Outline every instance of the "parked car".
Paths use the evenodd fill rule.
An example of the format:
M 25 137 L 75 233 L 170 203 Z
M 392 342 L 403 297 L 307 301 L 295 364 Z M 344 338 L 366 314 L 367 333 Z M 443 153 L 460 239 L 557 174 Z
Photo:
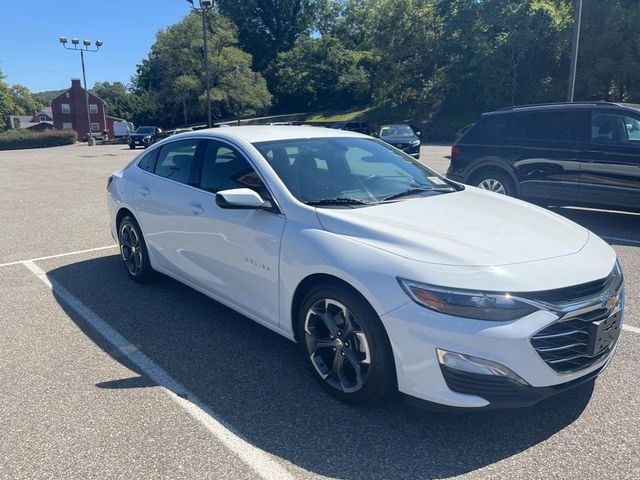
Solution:
M 412 397 L 451 406 L 475 408 L 523 406 L 595 378 L 612 359 L 623 320 L 624 295 L 623 276 L 611 246 L 579 225 L 530 203 L 453 182 L 381 141 L 361 134 L 313 127 L 244 126 L 194 132 L 160 141 L 110 177 L 107 189 L 111 229 L 130 279 L 147 283 L 158 271 L 190 286 L 299 344 L 312 373 L 329 394 L 352 405 L 379 400 L 399 390 Z
M 515 107 L 482 115 L 481 119 L 452 146 L 450 166 L 446 176 L 450 179 L 546 205 L 581 205 L 611 209 L 640 210 L 640 109 L 633 105 L 602 102 L 564 103 Z
M 138 146 L 142 146 L 146 148 L 154 143 L 159 139 L 163 132 L 161 128 L 154 126 L 141 126 L 136 129 L 133 133 L 129 135 L 128 140 L 129 148 L 134 149 Z
M 368 135 L 370 133 L 369 128 L 367 123 L 362 121 L 352 121 L 348 122 L 337 122 L 331 125 L 330 128 L 334 129 L 351 131 L 366 134 Z
M 374 136 L 399 149 L 417 159 L 420 155 L 420 148 L 421 142 L 419 136 L 419 132 L 416 132 L 411 126 L 404 124 L 391 124 L 381 126 L 379 130 Z

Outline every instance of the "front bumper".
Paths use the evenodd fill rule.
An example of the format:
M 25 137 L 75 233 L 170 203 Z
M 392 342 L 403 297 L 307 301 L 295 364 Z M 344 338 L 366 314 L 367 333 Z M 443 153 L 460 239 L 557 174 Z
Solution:
M 420 400 L 452 407 L 473 408 L 500 408 L 529 406 L 545 398 L 593 379 L 604 369 L 613 356 L 616 345 L 615 341 L 607 352 L 585 368 L 569 372 L 557 372 L 546 363 L 532 345 L 531 337 L 558 321 L 559 316 L 549 311 L 538 311 L 521 319 L 508 322 L 493 322 L 454 317 L 437 313 L 411 302 L 382 316 L 382 320 L 390 339 L 395 359 L 399 391 Z M 435 349 L 458 352 L 495 362 L 505 366 L 519 376 L 526 384 L 520 384 L 506 377 L 476 374 L 441 366 Z M 620 308 L 620 327 L 624 309 Z

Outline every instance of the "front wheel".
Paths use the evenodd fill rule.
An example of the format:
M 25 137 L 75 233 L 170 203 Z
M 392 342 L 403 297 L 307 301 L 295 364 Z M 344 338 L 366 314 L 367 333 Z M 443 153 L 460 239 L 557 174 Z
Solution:
M 128 215 L 123 218 L 118 227 L 118 235 L 121 257 L 125 265 L 128 274 L 131 279 L 139 283 L 146 283 L 154 279 L 155 273 L 151 266 L 145 241 L 139 226 L 135 219 Z
M 309 365 L 314 376 L 326 391 L 338 400 L 355 405 L 378 402 L 388 397 L 397 389 L 397 385 L 393 355 L 389 341 L 379 318 L 371 306 L 359 295 L 349 289 L 337 286 L 320 286 L 313 289 L 306 295 L 302 303 L 298 318 L 301 343 Z

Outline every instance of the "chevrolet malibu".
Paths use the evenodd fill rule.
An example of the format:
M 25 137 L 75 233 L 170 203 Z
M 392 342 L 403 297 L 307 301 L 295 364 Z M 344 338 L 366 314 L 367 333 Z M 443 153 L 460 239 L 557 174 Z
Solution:
M 386 143 L 358 133 L 310 127 L 259 126 L 222 128 L 188 133 L 156 143 L 109 179 L 108 195 L 111 229 L 130 279 L 147 283 L 158 271 L 181 282 L 300 344 L 312 373 L 326 391 L 351 405 L 379 401 L 398 391 L 412 398 L 453 407 L 484 408 L 529 406 L 550 395 L 594 379 L 611 361 L 623 323 L 624 297 L 623 277 L 613 249 L 596 235 L 558 215 L 516 199 L 452 182 Z

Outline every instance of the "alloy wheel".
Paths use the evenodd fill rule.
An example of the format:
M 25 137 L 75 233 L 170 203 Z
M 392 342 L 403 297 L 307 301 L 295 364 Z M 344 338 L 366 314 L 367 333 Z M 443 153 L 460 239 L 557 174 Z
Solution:
M 317 301 L 311 306 L 306 314 L 304 326 L 306 344 L 312 365 L 323 380 L 332 387 L 345 393 L 352 393 L 361 389 L 366 381 L 370 370 L 371 360 L 369 345 L 366 334 L 353 314 L 345 305 L 332 299 L 325 298 Z
M 506 194 L 505 186 L 498 180 L 493 178 L 487 178 L 483 180 L 478 184 L 479 188 L 491 191 L 497 193 L 502 194 Z
M 131 224 L 125 222 L 120 229 L 120 244 L 121 254 L 129 273 L 133 276 L 140 274 L 142 267 L 142 257 L 143 253 L 139 235 Z

